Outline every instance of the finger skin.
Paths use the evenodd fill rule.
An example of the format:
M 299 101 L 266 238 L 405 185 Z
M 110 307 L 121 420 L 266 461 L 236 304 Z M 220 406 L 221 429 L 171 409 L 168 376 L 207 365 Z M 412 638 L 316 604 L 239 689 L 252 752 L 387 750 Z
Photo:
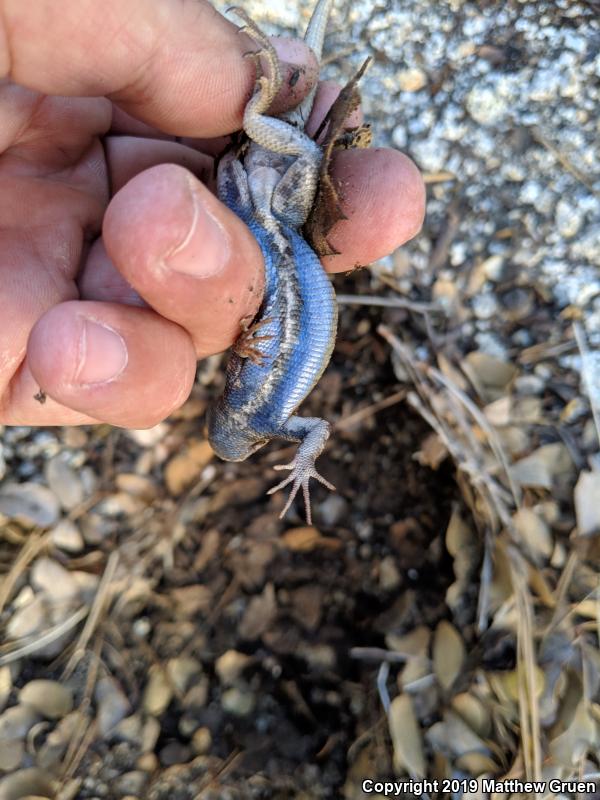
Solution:
M 33 328 L 28 341 L 28 366 L 36 382 L 54 400 L 79 412 L 115 425 L 129 427 L 147 427 L 157 423 L 182 404 L 188 396 L 195 378 L 196 360 L 191 338 L 179 326 L 160 317 L 150 310 L 107 303 L 73 301 L 59 304 L 46 313 Z
M 184 136 L 216 136 L 230 133 L 240 128 L 245 104 L 252 91 L 255 78 L 254 63 L 243 54 L 256 48 L 232 23 L 217 13 L 207 0 L 61 0 L 59 9 L 55 0 L 0 0 L 0 74 L 24 86 L 52 95 L 105 96 L 119 104 L 126 112 L 164 132 Z M 298 79 L 284 81 L 284 108 L 297 103 L 317 80 L 318 68 L 314 56 L 302 42 L 287 44 L 278 41 L 276 46 L 281 57 L 295 59 L 284 74 Z
M 390 253 L 416 235 L 422 227 L 425 211 L 425 186 L 420 172 L 411 160 L 400 152 L 387 148 L 338 151 L 335 155 L 332 164 L 332 178 L 340 193 L 342 209 L 347 218 L 337 222 L 327 239 L 340 254 L 323 258 L 323 263 L 330 272 L 339 272 L 361 265 L 366 265 Z
M 126 280 L 156 312 L 180 325 L 191 334 L 199 358 L 222 351 L 239 335 L 241 318 L 256 315 L 261 300 L 264 283 L 263 261 L 260 247 L 244 223 L 191 174 L 180 166 L 164 164 L 145 171 L 131 180 L 115 195 L 106 212 L 103 229 L 104 244 L 109 257 Z

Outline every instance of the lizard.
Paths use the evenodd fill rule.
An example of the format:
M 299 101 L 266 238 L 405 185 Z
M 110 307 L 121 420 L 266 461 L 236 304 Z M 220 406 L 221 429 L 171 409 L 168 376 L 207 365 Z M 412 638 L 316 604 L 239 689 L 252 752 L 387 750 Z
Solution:
M 276 117 L 268 115 L 269 107 L 281 86 L 282 78 L 277 55 L 269 40 L 241 8 L 232 8 L 244 23 L 240 30 L 248 34 L 260 49 L 247 54 L 255 59 L 257 75 L 253 94 L 245 107 L 242 126 L 247 142 L 220 158 L 217 173 L 217 196 L 247 224 L 261 248 L 265 265 L 265 285 L 262 303 L 251 325 L 242 320 L 242 333 L 234 345 L 227 364 L 224 391 L 207 412 L 208 441 L 218 456 L 227 461 L 243 461 L 275 437 L 299 443 L 293 461 L 273 467 L 277 470 L 290 470 L 290 474 L 268 491 L 269 495 L 291 484 L 291 490 L 280 516 L 285 516 L 298 492 L 302 488 L 307 523 L 312 525 L 309 482 L 312 477 L 332 491 L 336 488 L 317 471 L 314 463 L 323 450 L 330 433 L 330 424 L 322 418 L 297 416 L 296 409 L 314 387 L 329 363 L 336 337 L 338 313 L 334 290 L 318 256 L 335 250 L 327 247 L 325 235 L 338 218 L 343 218 L 340 203 L 328 173 L 331 150 L 343 127 L 344 119 L 360 102 L 355 85 L 366 64 L 340 94 L 340 102 L 331 107 L 325 142 L 320 146 L 304 132 L 313 105 L 316 86 L 297 107 Z M 333 0 L 318 0 L 303 39 L 321 62 L 324 36 Z M 363 147 L 367 127 L 361 126 L 357 135 Z M 268 70 L 261 68 L 261 57 Z

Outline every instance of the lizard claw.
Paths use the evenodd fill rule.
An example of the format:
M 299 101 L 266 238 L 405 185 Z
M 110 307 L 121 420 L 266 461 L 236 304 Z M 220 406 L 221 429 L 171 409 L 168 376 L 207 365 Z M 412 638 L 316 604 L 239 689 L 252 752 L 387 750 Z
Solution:
M 331 491 L 336 491 L 335 486 L 329 482 L 319 474 L 314 465 L 314 461 L 299 464 L 297 459 L 294 460 L 288 464 L 283 464 L 274 466 L 274 470 L 291 470 L 291 474 L 278 484 L 270 489 L 266 494 L 270 495 L 287 486 L 292 482 L 292 487 L 286 503 L 280 514 L 280 519 L 283 518 L 289 509 L 300 488 L 302 488 L 305 506 L 306 520 L 309 526 L 312 524 L 309 481 L 313 477 Z

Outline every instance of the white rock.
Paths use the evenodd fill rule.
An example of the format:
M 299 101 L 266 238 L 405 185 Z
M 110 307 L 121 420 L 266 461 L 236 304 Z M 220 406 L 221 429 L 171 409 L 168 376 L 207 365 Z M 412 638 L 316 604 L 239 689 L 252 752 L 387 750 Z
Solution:
M 96 686 L 95 693 L 95 697 L 97 708 L 97 717 L 99 732 L 100 736 L 104 737 L 110 731 L 130 712 L 130 703 L 117 682 L 111 677 L 107 676 L 99 680 Z
M 498 95 L 491 87 L 477 85 L 471 89 L 466 99 L 466 108 L 473 119 L 477 122 L 483 125 L 494 125 L 502 119 L 507 111 L 507 105 L 505 99 Z
M 50 537 L 53 544 L 60 549 L 69 553 L 79 553 L 84 549 L 85 543 L 82 535 L 75 523 L 67 518 L 63 518 L 50 532 Z
M 398 83 L 402 91 L 413 92 L 417 92 L 427 85 L 427 76 L 424 71 L 418 68 L 409 68 L 411 69 L 401 70 L 398 74 Z
M 73 468 L 69 461 L 69 456 L 68 452 L 62 452 L 53 457 L 46 463 L 45 476 L 51 489 L 59 500 L 64 509 L 71 510 L 82 503 L 85 497 L 83 486 L 79 472 Z
M 25 737 L 34 724 L 40 721 L 40 717 L 32 707 L 21 705 L 15 705 L 4 711 L 0 717 L 0 748 L 2 742 L 17 739 L 21 739 Z
M 0 487 L 0 513 L 25 525 L 46 528 L 55 524 L 58 520 L 60 508 L 58 499 L 49 488 L 33 482 L 20 483 L 22 484 L 6 483 Z
M 37 595 L 27 604 L 19 608 L 10 618 L 8 622 L 6 632 L 8 640 L 18 639 L 38 633 L 50 626 L 46 601 L 44 595 Z
M 76 582 L 72 577 L 69 571 L 52 558 L 42 557 L 36 561 L 31 571 L 31 575 L 30 579 L 32 584 L 36 589 L 44 591 L 54 601 L 72 599 L 78 596 L 79 592 L 79 588 Z

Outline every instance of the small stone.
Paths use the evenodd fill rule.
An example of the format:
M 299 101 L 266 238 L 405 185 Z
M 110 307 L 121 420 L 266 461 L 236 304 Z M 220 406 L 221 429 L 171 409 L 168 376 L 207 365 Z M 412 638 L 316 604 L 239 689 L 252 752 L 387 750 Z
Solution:
M 227 686 L 234 685 L 239 679 L 243 671 L 253 660 L 251 656 L 232 649 L 227 651 L 215 661 L 215 671 L 222 685 Z
M 112 732 L 112 738 L 129 742 L 133 744 L 138 742 L 140 739 L 142 731 L 142 720 L 140 716 L 134 714 L 123 719 L 116 725 Z
M 12 679 L 10 667 L 6 665 L 0 668 L 0 711 L 3 710 L 8 700 L 12 687 Z
M 209 728 L 205 727 L 201 727 L 195 731 L 192 737 L 192 746 L 195 753 L 199 755 L 205 754 L 209 752 L 212 745 L 212 736 Z
M 0 772 L 11 772 L 17 769 L 21 764 L 25 751 L 24 741 L 20 739 L 13 740 L 0 743 Z
M 72 577 L 69 571 L 52 558 L 42 557 L 36 561 L 31 571 L 31 575 L 30 580 L 33 587 L 39 590 L 45 591 L 53 601 L 73 599 L 79 595 L 79 588 L 76 582 Z
M 202 674 L 202 665 L 196 659 L 189 657 L 179 657 L 168 660 L 166 667 L 168 676 L 172 685 L 179 694 L 183 695 L 195 679 L 199 678 Z
M 165 422 L 161 422 L 151 428 L 145 429 L 132 429 L 127 431 L 127 434 L 134 442 L 142 447 L 151 447 L 157 444 L 166 436 L 169 431 L 169 427 Z
M 573 238 L 579 231 L 583 223 L 584 215 L 581 209 L 574 205 L 564 198 L 561 198 L 558 202 L 556 207 L 555 218 L 556 225 L 559 232 L 564 238 Z
M 400 584 L 402 579 L 393 556 L 386 556 L 381 561 L 379 565 L 379 585 L 383 591 L 391 591 L 397 588 Z
M 19 701 L 23 704 L 28 705 L 40 714 L 48 719 L 59 719 L 67 715 L 73 709 L 73 699 L 72 692 L 65 686 L 55 681 L 40 679 L 31 681 L 22 688 L 19 693 Z
M 83 550 L 85 545 L 83 537 L 78 528 L 70 519 L 66 518 L 60 521 L 50 532 L 50 539 L 54 546 L 68 553 L 79 553 Z
M 36 527 L 47 528 L 53 525 L 58 521 L 60 510 L 58 499 L 50 489 L 37 483 L 27 482 L 22 484 L 6 483 L 0 487 L 0 513 L 9 518 L 17 521 L 28 527 Z
M 412 69 L 401 70 L 398 74 L 398 83 L 402 91 L 411 92 L 416 92 L 422 89 L 427 83 L 427 76 L 425 72 L 418 68 L 410 68 Z
M 73 738 L 81 727 L 89 725 L 90 721 L 88 717 L 79 711 L 74 711 L 59 721 L 55 728 L 49 732 L 40 748 L 37 752 L 36 760 L 37 766 L 47 769 L 51 769 L 62 760 L 69 744 L 73 741 Z
M 36 595 L 25 605 L 19 608 L 10 618 L 7 625 L 6 633 L 9 640 L 22 638 L 39 632 L 49 627 L 49 623 L 45 598 L 41 595 Z
M 161 732 L 161 727 L 159 722 L 153 717 L 148 717 L 145 721 L 142 733 L 140 745 L 143 752 L 149 752 L 154 750 Z
M 139 770 L 122 773 L 115 781 L 115 787 L 119 795 L 129 796 L 133 795 L 138 796 L 143 796 L 144 789 L 149 777 L 145 771 Z
M 466 107 L 469 113 L 474 120 L 482 125 L 493 125 L 501 120 L 507 111 L 506 101 L 495 92 L 493 88 L 479 85 L 475 85 L 468 94 L 466 100 Z
M 70 456 L 68 452 L 61 452 L 46 462 L 45 471 L 45 476 L 50 488 L 58 499 L 63 509 L 70 511 L 82 503 L 85 498 L 85 494 L 79 471 L 73 468 L 70 462 Z
M 158 717 L 164 713 L 172 700 L 173 694 L 173 688 L 164 669 L 161 666 L 155 665 L 150 668 L 148 682 L 144 691 L 143 704 L 145 711 L 153 716 Z
M 99 680 L 96 686 L 95 693 L 95 699 L 97 706 L 97 718 L 99 733 L 102 738 L 115 727 L 127 714 L 130 710 L 130 704 L 117 682 L 111 677 L 107 676 Z
M 203 677 L 200 682 L 194 685 L 186 694 L 184 700 L 184 706 L 187 708 L 203 708 L 206 704 L 208 697 L 208 692 L 209 686 L 207 678 Z
M 148 773 L 152 773 L 158 768 L 159 764 L 157 756 L 152 752 L 148 752 L 141 755 L 136 762 L 136 766 L 141 770 Z
M 254 710 L 256 703 L 255 695 L 249 690 L 243 690 L 237 687 L 233 687 L 223 692 L 221 698 L 221 705 L 225 711 L 239 717 L 247 716 Z
M 157 494 L 157 488 L 155 483 L 148 477 L 133 473 L 121 473 L 115 477 L 115 484 L 118 489 L 127 493 L 148 501 L 153 500 Z
M 32 796 L 36 798 L 54 798 L 56 795 L 56 789 L 55 782 L 46 771 L 35 767 L 20 770 L 9 775 L 0 780 L 0 800 L 23 800 Z
M 502 278 L 505 261 L 503 257 L 499 255 L 492 255 L 483 262 L 480 267 L 487 279 L 496 282 L 500 281 Z
M 159 754 L 160 763 L 166 767 L 176 764 L 180 764 L 185 763 L 190 760 L 191 754 L 190 748 L 178 742 L 171 742 L 162 748 Z
M 9 708 L 0 715 L 0 742 L 16 739 L 22 739 L 26 736 L 33 725 L 40 721 L 40 716 L 31 707 L 20 705 L 16 705 Z

